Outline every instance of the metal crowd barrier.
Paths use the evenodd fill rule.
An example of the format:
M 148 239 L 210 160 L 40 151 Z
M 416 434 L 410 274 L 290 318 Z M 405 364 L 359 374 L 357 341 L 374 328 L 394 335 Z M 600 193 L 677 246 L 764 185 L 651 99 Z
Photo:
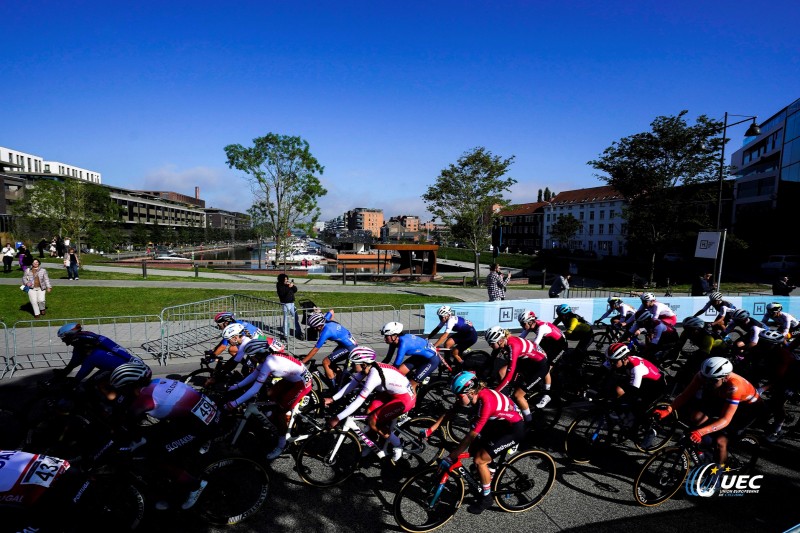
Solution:
M 397 312 L 397 321 L 401 322 L 404 326 L 404 331 L 407 332 L 419 335 L 427 333 L 424 330 L 425 317 L 424 306 L 423 304 L 402 304 Z
M 7 326 L 4 322 L 0 321 L 0 326 L 2 329 L 2 343 L 0 343 L 0 347 L 3 351 L 0 357 L 0 362 L 2 365 L 0 368 L 0 380 L 9 372 L 13 370 L 14 366 L 14 358 L 9 346 L 9 335 Z

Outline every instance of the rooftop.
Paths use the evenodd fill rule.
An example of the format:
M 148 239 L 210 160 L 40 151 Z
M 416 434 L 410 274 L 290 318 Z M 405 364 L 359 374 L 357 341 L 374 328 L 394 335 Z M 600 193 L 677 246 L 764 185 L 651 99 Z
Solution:
M 551 201 L 552 204 L 557 205 L 574 204 L 605 201 L 620 200 L 625 198 L 611 186 L 602 186 L 598 187 L 588 188 L 562 192 L 556 195 Z

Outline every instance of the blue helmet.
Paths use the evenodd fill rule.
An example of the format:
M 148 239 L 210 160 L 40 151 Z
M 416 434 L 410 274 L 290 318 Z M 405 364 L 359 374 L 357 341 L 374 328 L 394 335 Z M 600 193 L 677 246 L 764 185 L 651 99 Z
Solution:
M 452 378 L 450 385 L 450 390 L 455 394 L 462 394 L 468 392 L 475 387 L 477 380 L 476 374 L 470 371 L 461 371 Z
M 561 304 L 556 308 L 556 312 L 558 316 L 567 314 L 571 312 L 571 307 L 567 304 Z
M 68 339 L 79 333 L 82 329 L 80 323 L 68 323 L 60 327 L 56 335 L 66 343 Z

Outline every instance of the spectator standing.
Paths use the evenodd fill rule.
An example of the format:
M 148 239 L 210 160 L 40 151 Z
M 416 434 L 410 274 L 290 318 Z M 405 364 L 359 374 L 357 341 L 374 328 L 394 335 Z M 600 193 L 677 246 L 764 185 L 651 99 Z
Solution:
M 56 249 L 58 256 L 58 258 L 63 258 L 64 255 L 66 250 L 65 249 L 65 245 L 63 239 L 59 235 L 56 240 Z
M 80 263 L 78 256 L 74 248 L 70 246 L 69 252 L 65 257 L 64 264 L 67 269 L 68 279 L 73 280 L 79 280 L 78 274 Z
M 39 257 L 40 259 L 44 258 L 44 254 L 46 249 L 47 249 L 48 245 L 47 241 L 43 237 L 39 242 L 37 246 L 38 252 L 39 250 Z
M 779 279 L 773 284 L 773 295 L 780 296 L 790 296 L 790 293 L 797 287 L 788 283 L 789 277 L 784 276 Z
M 27 295 L 32 306 L 35 318 L 46 314 L 46 309 L 45 292 L 51 292 L 52 288 L 47 271 L 42 267 L 39 259 L 33 259 L 31 267 L 24 274 L 22 279 L 23 285 L 28 288 Z
M 299 338 L 301 334 L 301 329 L 298 316 L 296 312 L 295 303 L 295 295 L 297 288 L 287 275 L 282 273 L 278 277 L 276 288 L 279 300 L 282 305 L 284 317 L 283 330 L 284 339 L 289 339 L 291 322 L 294 321 L 295 331 L 295 335 Z
M 51 258 L 53 257 L 57 257 L 57 255 L 56 238 L 54 237 L 49 246 L 49 253 Z
M 706 296 L 715 291 L 717 285 L 711 282 L 713 275 L 710 273 L 706 273 L 699 276 L 692 285 L 691 296 Z
M 489 299 L 489 301 L 493 301 L 504 300 L 506 287 L 510 279 L 511 275 L 509 272 L 504 279 L 499 263 L 493 263 L 490 267 L 490 271 L 486 279 L 486 283 Z
M 570 289 L 569 281 L 571 277 L 571 274 L 567 273 L 565 275 L 557 276 L 554 281 L 550 288 L 548 293 L 550 298 L 555 298 L 559 297 L 562 292 Z
M 12 266 L 13 258 L 16 254 L 14 247 L 8 242 L 2 250 L 2 254 L 4 273 L 8 273 L 12 271 Z
M 18 260 L 20 268 L 24 272 L 28 270 L 32 264 L 33 260 L 33 257 L 30 251 L 29 251 L 24 244 L 19 247 L 18 252 Z

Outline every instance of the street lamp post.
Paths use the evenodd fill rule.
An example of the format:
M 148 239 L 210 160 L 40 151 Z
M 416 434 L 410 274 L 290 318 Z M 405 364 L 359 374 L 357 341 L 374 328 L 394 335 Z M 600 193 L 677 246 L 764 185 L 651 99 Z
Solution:
M 745 133 L 745 137 L 756 136 L 760 135 L 761 131 L 756 122 L 757 116 L 736 115 L 725 112 L 722 133 L 722 141 L 719 172 L 717 216 L 716 228 L 717 232 L 724 232 L 721 222 L 723 187 L 725 172 L 725 152 L 727 127 L 738 125 L 752 120 L 751 124 Z M 724 235 L 722 236 L 721 249 L 717 255 L 719 259 L 715 258 L 714 274 L 717 287 L 720 287 L 722 263 L 722 256 L 724 253 Z M 728 119 L 729 115 L 731 117 L 744 117 L 742 120 L 729 124 Z

